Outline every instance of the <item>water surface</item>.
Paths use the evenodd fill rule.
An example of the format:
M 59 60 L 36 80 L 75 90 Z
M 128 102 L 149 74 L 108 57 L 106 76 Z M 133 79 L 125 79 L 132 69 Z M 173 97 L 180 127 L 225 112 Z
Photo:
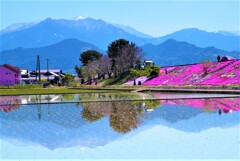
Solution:
M 163 93 L 133 94 L 95 94 L 81 94 L 29 96 L 5 96 L 0 97 L 0 121 L 1 125 L 0 144 L 1 159 L 239 159 L 240 143 L 239 128 L 240 122 L 239 118 L 240 102 L 240 97 L 226 98 L 222 95 L 218 99 L 217 95 L 205 95 L 203 99 L 198 97 L 202 95 L 193 95 L 194 99 L 189 95 L 175 95 Z

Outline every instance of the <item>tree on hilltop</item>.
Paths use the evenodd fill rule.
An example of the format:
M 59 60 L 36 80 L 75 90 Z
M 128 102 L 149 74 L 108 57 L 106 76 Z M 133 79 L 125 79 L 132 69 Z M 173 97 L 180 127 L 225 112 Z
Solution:
M 103 55 L 99 52 L 94 50 L 89 50 L 82 52 L 80 56 L 80 59 L 79 59 L 82 63 L 83 66 L 86 66 L 87 64 L 87 63 L 95 61 L 101 58 L 102 56 Z
M 114 41 L 108 46 L 108 52 L 107 50 L 108 55 L 111 60 L 112 64 L 112 71 L 114 72 L 115 76 L 130 69 L 130 68 L 134 68 L 138 64 L 140 63 L 144 55 L 141 49 L 137 47 L 135 43 L 130 42 L 127 40 L 123 39 L 119 39 Z

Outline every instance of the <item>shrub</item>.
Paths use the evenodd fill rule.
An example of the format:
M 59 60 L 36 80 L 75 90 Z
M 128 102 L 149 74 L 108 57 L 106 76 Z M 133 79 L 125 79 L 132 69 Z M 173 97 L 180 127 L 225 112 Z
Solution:
M 78 82 L 70 82 L 69 85 L 71 87 L 78 87 L 82 85 Z
M 138 74 L 140 74 L 139 70 L 138 70 L 131 68 L 130 69 L 130 75 L 133 77 L 139 77 L 140 75 Z
M 160 67 L 153 65 L 151 66 L 149 66 L 150 70 L 149 68 L 150 75 L 148 76 L 154 76 L 155 77 L 159 75 L 160 71 Z M 147 67 L 147 68 L 148 68 L 148 67 Z
M 47 81 L 47 79 L 45 78 L 41 78 L 40 84 L 41 83 L 46 83 Z
M 75 81 L 74 80 L 74 76 L 71 74 L 66 74 L 62 79 L 63 84 L 69 86 L 71 82 Z
M 134 69 L 131 68 L 130 71 L 130 75 L 133 77 L 147 76 L 147 77 L 151 76 L 155 76 L 154 77 L 159 75 L 160 71 L 160 67 L 153 65 L 151 66 L 146 67 L 143 69 L 138 70 Z

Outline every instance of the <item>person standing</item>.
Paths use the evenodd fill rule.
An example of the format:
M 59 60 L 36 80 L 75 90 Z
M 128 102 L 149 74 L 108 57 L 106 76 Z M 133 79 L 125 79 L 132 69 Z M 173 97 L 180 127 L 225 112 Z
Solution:
M 218 55 L 217 59 L 218 61 L 219 63 L 221 58 L 219 55 Z

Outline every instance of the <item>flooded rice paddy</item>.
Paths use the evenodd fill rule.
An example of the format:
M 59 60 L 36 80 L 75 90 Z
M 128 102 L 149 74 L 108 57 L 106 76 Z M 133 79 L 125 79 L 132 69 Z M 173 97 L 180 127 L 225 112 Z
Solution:
M 42 95 L 0 96 L 0 159 L 131 159 L 240 159 L 239 155 L 240 147 L 240 136 L 239 132 L 240 128 L 240 97 L 233 95 L 189 94 L 151 93 L 90 93 L 86 94 Z

